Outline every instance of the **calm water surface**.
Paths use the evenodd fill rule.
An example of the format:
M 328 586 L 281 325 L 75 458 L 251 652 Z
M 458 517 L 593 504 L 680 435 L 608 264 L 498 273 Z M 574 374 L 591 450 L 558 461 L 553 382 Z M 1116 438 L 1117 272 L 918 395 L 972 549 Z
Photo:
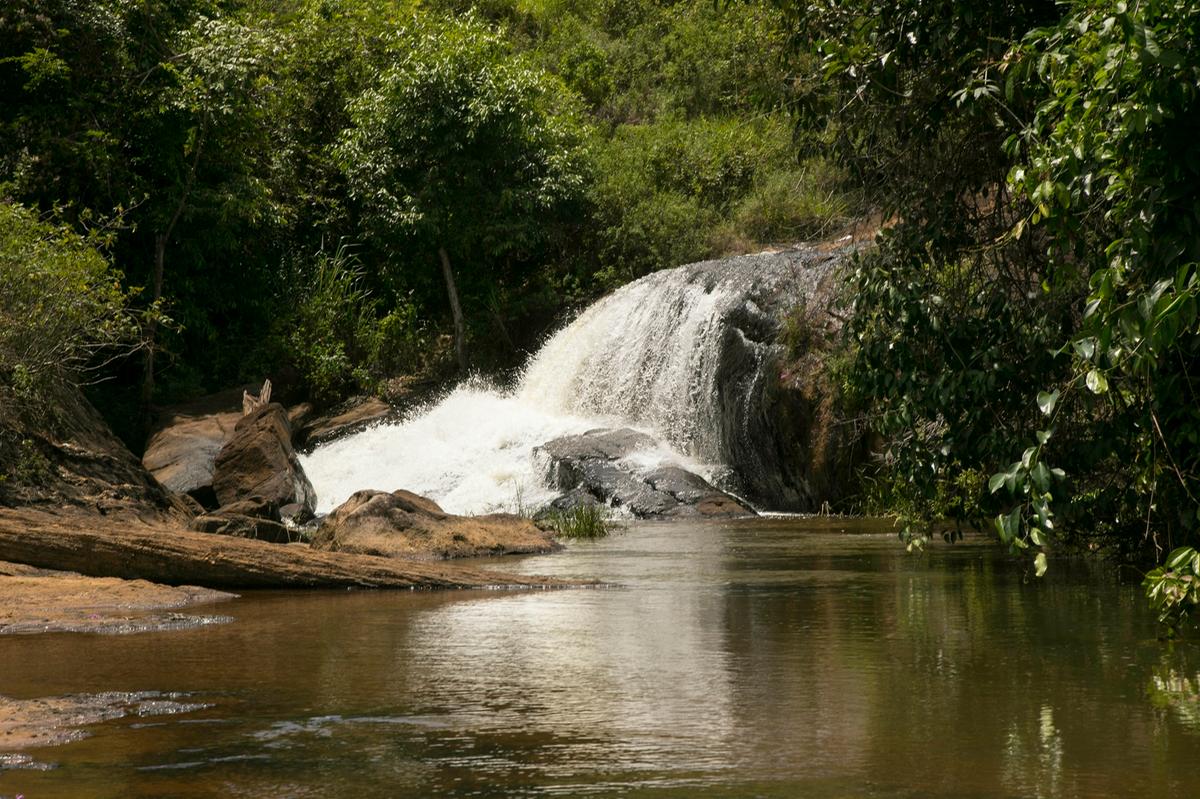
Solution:
M 92 727 L 90 739 L 30 754 L 56 769 L 0 771 L 0 796 L 50 797 L 771 796 L 851 797 L 1200 796 L 1200 711 L 1194 698 L 1200 659 L 1193 646 L 1160 644 L 1135 582 L 1098 563 L 1056 562 L 1041 582 L 986 542 L 934 546 L 922 557 L 906 555 L 891 532 L 859 523 L 761 520 L 743 523 L 638 525 L 604 541 L 503 565 L 530 573 L 602 577 L 619 588 L 517 593 L 259 593 L 220 607 L 237 621 L 199 630 L 114 637 L 67 634 L 0 638 L 0 693 L 22 698 L 100 691 L 178 691 L 209 708 L 173 717 L 124 718 Z

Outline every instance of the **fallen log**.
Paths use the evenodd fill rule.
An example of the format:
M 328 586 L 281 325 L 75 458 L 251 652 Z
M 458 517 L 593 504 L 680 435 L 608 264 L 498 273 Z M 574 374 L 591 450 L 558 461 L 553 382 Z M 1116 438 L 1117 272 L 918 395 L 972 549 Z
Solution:
M 72 513 L 64 516 L 43 512 L 8 510 L 0 512 L 0 560 L 100 577 L 138 578 L 171 585 L 194 585 L 215 588 L 489 588 L 562 587 L 584 583 L 500 573 L 441 562 L 423 562 L 337 552 L 316 551 L 300 545 L 284 545 L 184 530 L 163 523 L 95 518 Z

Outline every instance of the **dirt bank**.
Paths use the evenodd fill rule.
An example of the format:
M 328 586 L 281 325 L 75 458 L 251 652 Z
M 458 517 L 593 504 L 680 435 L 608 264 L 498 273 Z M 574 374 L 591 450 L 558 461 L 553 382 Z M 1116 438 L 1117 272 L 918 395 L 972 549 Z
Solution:
M 0 562 L 0 634 L 55 632 L 127 633 L 190 628 L 229 620 L 225 616 L 177 612 L 182 609 L 234 598 L 234 594 L 192 586 L 166 586 L 142 580 L 126 580 L 102 577 L 86 577 L 75 573 L 47 570 L 23 565 Z

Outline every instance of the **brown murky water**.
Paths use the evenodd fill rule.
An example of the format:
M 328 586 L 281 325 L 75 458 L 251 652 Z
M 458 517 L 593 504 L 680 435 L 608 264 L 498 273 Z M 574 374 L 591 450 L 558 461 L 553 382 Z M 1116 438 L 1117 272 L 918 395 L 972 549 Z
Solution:
M 63 634 L 0 639 L 0 694 L 21 698 L 104 691 L 160 692 L 207 708 L 173 715 L 128 716 L 92 726 L 86 740 L 27 753 L 53 770 L 0 770 L 0 796 L 50 797 L 763 796 L 857 797 L 1196 796 L 1200 751 L 1199 656 L 1195 645 L 1161 645 L 1135 583 L 1102 564 L 1057 561 L 1040 582 L 987 543 L 935 544 L 924 557 L 906 555 L 892 534 L 866 524 L 760 519 L 740 524 L 642 524 L 601 542 L 517 562 L 527 572 L 609 578 L 619 588 L 502 594 L 277 593 L 252 595 L 221 607 L 236 622 L 200 630 L 118 636 Z

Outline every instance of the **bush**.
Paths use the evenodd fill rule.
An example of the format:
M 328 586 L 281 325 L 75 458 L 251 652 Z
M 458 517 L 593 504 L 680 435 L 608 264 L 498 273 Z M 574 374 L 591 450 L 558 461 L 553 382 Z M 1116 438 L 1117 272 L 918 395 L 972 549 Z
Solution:
M 814 158 L 799 168 L 769 173 L 740 201 L 732 215 L 731 226 L 738 237 L 749 242 L 774 243 L 817 239 L 847 222 L 849 202 L 838 186 L 839 173 L 826 161 Z
M 274 362 L 267 366 L 278 367 L 280 361 L 296 367 L 309 394 L 318 402 L 331 402 L 358 391 L 373 392 L 379 379 L 401 371 L 411 371 L 421 367 L 425 338 L 412 303 L 400 300 L 382 317 L 378 303 L 365 286 L 363 267 L 345 244 L 331 253 L 319 252 L 310 260 L 294 260 L 285 265 L 286 283 L 296 287 L 288 299 L 278 304 L 293 310 L 275 320 L 264 354 Z
M 771 115 L 750 124 L 739 118 L 668 119 L 648 124 L 620 126 L 610 139 L 596 146 L 593 190 L 595 251 L 602 266 L 600 281 L 607 286 L 630 280 L 653 271 L 723 254 L 731 250 L 753 248 L 766 241 L 795 240 L 839 217 L 846 205 L 834 189 L 834 171 L 822 162 L 814 161 L 798 172 L 793 158 L 788 123 L 780 116 Z
M 0 329 L 0 386 L 32 402 L 44 380 L 74 379 L 96 366 L 101 356 L 116 356 L 137 345 L 138 324 L 126 305 L 130 296 L 120 287 L 121 277 L 91 242 L 65 228 L 39 220 L 33 212 L 19 205 L 0 202 Z

